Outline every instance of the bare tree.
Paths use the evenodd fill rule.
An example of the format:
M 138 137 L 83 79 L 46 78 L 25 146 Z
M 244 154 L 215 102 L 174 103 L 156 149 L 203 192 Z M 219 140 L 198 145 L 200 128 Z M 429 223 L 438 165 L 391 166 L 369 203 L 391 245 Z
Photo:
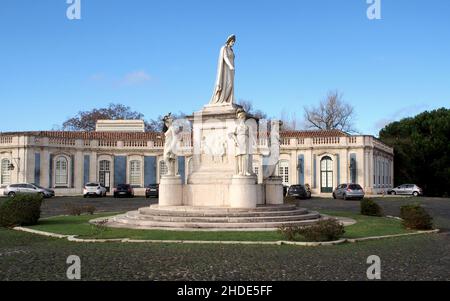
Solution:
M 267 119 L 267 114 L 262 111 L 258 109 L 255 109 L 252 102 L 248 100 L 244 100 L 242 99 L 238 101 L 238 105 L 242 106 L 245 111 L 249 114 L 255 116 L 256 118 L 263 119 Z
M 301 124 L 297 117 L 296 112 L 288 112 L 285 110 L 283 110 L 280 115 L 280 121 L 282 121 L 282 124 L 281 129 L 287 131 L 293 131 L 298 130 L 301 128 Z
M 342 94 L 337 91 L 331 91 L 323 101 L 321 101 L 319 107 L 304 108 L 304 115 L 306 123 L 309 128 L 314 128 L 324 130 L 338 129 L 347 132 L 356 132 L 353 125 L 354 117 L 355 117 L 354 108 L 343 100 Z

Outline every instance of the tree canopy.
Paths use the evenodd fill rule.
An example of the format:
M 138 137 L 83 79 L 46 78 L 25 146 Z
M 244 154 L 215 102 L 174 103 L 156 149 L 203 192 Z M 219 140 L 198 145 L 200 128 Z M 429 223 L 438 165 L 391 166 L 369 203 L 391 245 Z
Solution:
M 70 118 L 63 123 L 62 129 L 68 131 L 95 131 L 96 127 L 96 122 L 99 120 L 140 120 L 144 119 L 144 115 L 140 112 L 134 111 L 128 106 L 121 104 L 115 104 L 111 103 L 108 107 L 104 108 L 93 109 L 89 111 L 80 111 L 75 116 Z M 162 116 L 155 120 L 145 121 L 145 129 L 150 132 L 153 131 L 158 132 L 162 131 L 163 127 Z
M 380 133 L 380 139 L 385 143 L 394 147 L 395 151 L 394 167 L 395 179 L 397 185 L 404 184 L 416 184 L 422 187 L 427 195 L 441 196 L 450 194 L 450 109 L 443 108 L 436 110 L 422 113 L 413 118 L 407 118 L 387 125 Z

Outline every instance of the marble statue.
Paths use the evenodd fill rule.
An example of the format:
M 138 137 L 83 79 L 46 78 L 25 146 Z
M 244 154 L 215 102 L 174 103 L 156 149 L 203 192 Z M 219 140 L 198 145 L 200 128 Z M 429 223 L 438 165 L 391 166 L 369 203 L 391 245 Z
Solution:
M 234 88 L 235 66 L 234 62 L 235 56 L 233 51 L 233 47 L 236 41 L 236 35 L 231 35 L 227 40 L 225 45 L 221 48 L 219 57 L 218 66 L 217 79 L 213 95 L 210 103 L 211 105 L 234 104 Z
M 237 175 L 244 176 L 249 176 L 253 175 L 251 165 L 252 167 L 252 163 L 250 159 L 250 153 L 249 149 L 250 143 L 250 128 L 246 123 L 247 113 L 242 109 L 237 109 L 237 118 L 238 116 L 237 124 L 231 136 L 235 142 L 236 148 L 236 153 L 235 153 L 237 164 Z
M 167 131 L 165 132 L 164 155 L 164 160 L 168 169 L 167 176 L 175 176 L 175 165 L 177 157 L 175 152 L 177 144 L 177 139 L 173 124 L 173 118 L 169 112 L 169 115 L 165 116 L 163 120 L 166 127 L 167 127 Z

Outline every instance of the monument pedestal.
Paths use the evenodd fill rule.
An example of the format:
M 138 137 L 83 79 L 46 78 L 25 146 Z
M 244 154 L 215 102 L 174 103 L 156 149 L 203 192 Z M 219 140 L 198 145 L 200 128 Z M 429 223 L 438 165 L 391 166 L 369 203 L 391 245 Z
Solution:
M 168 206 L 179 206 L 183 205 L 183 188 L 181 176 L 177 175 L 178 176 L 162 176 L 159 187 L 159 205 L 163 207 Z
M 284 203 L 283 192 L 282 178 L 280 177 L 269 177 L 269 178 L 265 180 L 266 203 L 268 205 L 281 205 Z
M 257 180 L 256 176 L 233 176 L 232 181 L 230 188 L 230 208 L 238 208 L 251 209 L 257 207 L 257 201 L 258 197 L 257 192 Z

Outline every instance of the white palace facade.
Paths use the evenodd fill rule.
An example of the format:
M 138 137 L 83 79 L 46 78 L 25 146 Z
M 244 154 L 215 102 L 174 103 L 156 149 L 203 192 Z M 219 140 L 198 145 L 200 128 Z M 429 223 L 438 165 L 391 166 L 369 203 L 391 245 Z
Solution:
M 163 158 L 164 135 L 159 133 L 143 132 L 130 127 L 124 131 L 123 127 L 116 128 L 106 123 L 107 131 L 83 132 L 49 131 L 0 133 L 0 195 L 6 185 L 18 183 L 32 183 L 54 189 L 57 195 L 80 195 L 86 182 L 100 182 L 111 189 L 118 184 L 125 183 L 133 185 L 137 194 L 144 194 L 146 185 L 159 183 L 160 178 L 167 171 Z M 393 166 L 394 154 L 393 149 L 372 136 L 362 135 L 352 135 L 336 130 L 328 131 L 289 131 L 281 132 L 280 158 L 276 172 L 282 179 L 285 186 L 297 184 L 309 184 L 314 194 L 330 194 L 337 185 L 344 183 L 358 183 L 370 194 L 380 194 L 393 187 Z M 192 147 L 190 137 L 186 137 L 181 143 L 183 155 L 178 157 L 177 166 L 178 172 L 186 182 L 191 168 Z M 253 156 L 253 171 L 258 175 L 259 183 L 263 182 L 262 167 L 263 157 Z M 258 148 L 267 147 L 267 139 L 259 137 Z

